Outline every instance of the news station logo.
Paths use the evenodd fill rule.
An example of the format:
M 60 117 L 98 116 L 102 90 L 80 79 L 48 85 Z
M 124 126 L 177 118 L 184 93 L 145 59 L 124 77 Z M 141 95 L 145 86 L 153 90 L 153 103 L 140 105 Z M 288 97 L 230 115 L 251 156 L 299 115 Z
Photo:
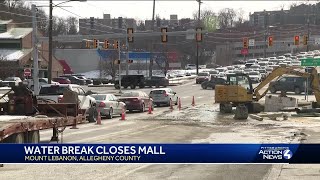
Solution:
M 291 150 L 290 151 L 288 147 L 261 147 L 260 152 L 259 150 L 259 155 L 262 155 L 262 158 L 265 160 L 280 160 L 284 159 L 288 160 L 292 158 L 293 154 Z

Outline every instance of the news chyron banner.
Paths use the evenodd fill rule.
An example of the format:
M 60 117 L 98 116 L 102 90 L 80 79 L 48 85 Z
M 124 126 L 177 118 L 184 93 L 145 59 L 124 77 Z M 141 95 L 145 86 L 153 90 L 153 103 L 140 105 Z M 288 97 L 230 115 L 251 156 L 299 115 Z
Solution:
M 232 163 L 320 163 L 320 144 L 0 144 L 0 163 L 77 163 L 168 163 Z

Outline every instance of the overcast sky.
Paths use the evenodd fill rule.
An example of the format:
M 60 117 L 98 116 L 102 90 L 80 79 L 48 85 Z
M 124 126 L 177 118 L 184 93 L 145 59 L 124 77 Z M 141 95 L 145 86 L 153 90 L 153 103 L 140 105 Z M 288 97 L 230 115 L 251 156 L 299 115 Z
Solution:
M 104 13 L 107 14 L 111 14 L 111 18 L 126 17 L 134 18 L 138 20 L 152 19 L 152 14 L 153 0 L 129 1 L 120 0 L 116 1 L 103 0 L 99 1 L 87 0 L 87 2 L 69 2 L 62 5 L 72 7 L 62 7 L 68 10 L 79 15 L 84 18 L 94 17 L 98 18 L 102 18 Z M 210 9 L 217 13 L 220 9 L 227 8 L 232 8 L 236 10 L 242 9 L 244 11 L 244 15 L 247 20 L 250 12 L 268 10 L 278 10 L 284 7 L 284 9 L 288 9 L 292 3 L 301 3 L 307 1 L 213 1 L 215 0 L 207 1 L 203 0 L 201 7 L 201 9 Z M 176 1 L 172 1 L 156 0 L 155 11 L 155 15 L 159 14 L 161 18 L 169 19 L 170 14 L 177 14 L 179 19 L 184 18 L 192 18 L 192 14 L 198 10 L 198 3 L 194 0 L 182 1 L 184 0 Z M 75 16 L 59 8 L 55 7 L 52 13 L 56 16 L 64 17 L 71 16 Z M 33 0 L 35 1 L 27 1 L 30 3 L 34 3 L 38 5 L 48 5 L 49 1 Z M 56 1 L 52 1 L 57 4 L 64 1 Z M 316 1 L 309 1 L 309 3 L 316 3 Z M 48 13 L 48 8 L 44 8 L 47 13 Z

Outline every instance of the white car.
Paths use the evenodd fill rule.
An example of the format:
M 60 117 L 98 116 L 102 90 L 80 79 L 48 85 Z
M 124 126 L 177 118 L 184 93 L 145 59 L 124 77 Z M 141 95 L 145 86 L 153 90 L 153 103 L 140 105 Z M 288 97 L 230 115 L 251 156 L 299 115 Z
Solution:
M 260 82 L 261 82 L 261 76 L 259 72 L 257 71 L 252 71 L 248 73 L 249 77 L 252 81 L 257 83 Z
M 250 66 L 250 70 L 251 69 L 255 70 L 260 69 L 260 66 L 257 64 L 253 64 L 255 65 Z
M 33 79 L 26 79 L 22 82 L 25 84 L 32 90 L 34 90 L 34 84 Z M 43 85 L 47 85 L 48 83 L 48 78 L 39 78 L 39 88 Z M 51 81 L 51 85 L 52 84 L 56 85 L 60 83 L 53 81 Z
M 282 61 L 286 59 L 286 57 L 284 56 L 278 56 L 277 59 L 282 60 Z
M 160 106 L 162 104 L 167 104 L 165 105 L 170 106 L 170 99 L 176 106 L 178 103 L 178 97 L 176 93 L 170 88 L 158 88 L 150 91 L 149 97 L 151 97 L 155 105 Z
M 276 60 L 278 58 L 274 57 L 270 57 L 268 58 L 270 62 L 270 60 Z
M 93 97 L 96 101 L 96 104 L 98 112 L 100 112 L 101 116 L 105 116 L 109 119 L 112 119 L 114 115 L 121 115 L 122 113 L 122 111 L 126 111 L 126 104 L 123 102 L 119 101 L 119 100 L 115 95 L 111 94 L 93 94 L 89 96 Z
M 85 91 L 81 86 L 73 84 L 62 84 L 54 85 L 52 84 L 42 85 L 39 94 L 37 97 L 38 102 L 46 102 L 57 103 L 62 102 L 63 98 L 63 94 L 66 89 L 68 89 L 77 93 L 78 95 L 79 104 L 79 108 L 83 111 L 85 111 L 95 106 L 96 104 L 96 100 L 87 93 Z M 95 119 L 91 119 L 92 121 Z M 92 118 L 94 117 L 89 117 Z
M 0 87 L 0 97 L 1 97 L 5 94 L 9 92 L 11 89 L 11 87 Z M 0 99 L 0 103 L 5 103 L 9 101 L 8 95 L 6 95 L 6 96 Z M 1 109 L 0 111 L 1 113 Z
M 256 59 L 250 59 L 245 62 L 247 63 L 253 63 L 254 64 L 258 62 L 258 60 Z
M 301 66 L 301 62 L 299 61 L 292 61 L 291 64 L 291 66 Z
M 189 70 L 196 69 L 196 65 L 194 64 L 187 64 L 185 68 L 187 70 Z
M 3 84 L 7 86 L 14 85 L 14 86 L 18 86 L 20 82 L 21 82 L 23 81 L 19 78 L 21 77 L 7 77 L 3 82 L 2 80 L 2 84 Z
M 253 69 L 244 69 L 243 73 L 246 74 L 250 74 L 248 73 L 253 71 Z
M 226 67 L 219 67 L 215 69 L 218 70 L 220 72 L 224 72 L 228 70 Z

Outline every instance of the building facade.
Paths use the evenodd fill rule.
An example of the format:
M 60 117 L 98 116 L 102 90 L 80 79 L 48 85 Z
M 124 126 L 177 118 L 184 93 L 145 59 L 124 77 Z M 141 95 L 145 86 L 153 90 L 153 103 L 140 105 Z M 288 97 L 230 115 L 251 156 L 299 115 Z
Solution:
M 79 19 L 79 33 L 84 35 L 93 34 L 102 34 L 118 32 L 122 32 L 128 28 L 132 28 L 136 29 L 137 25 L 135 19 L 131 18 L 126 18 L 120 17 L 111 19 L 111 15 L 109 14 L 104 14 L 102 19 L 92 17 L 84 19 Z
M 33 72 L 33 60 L 32 56 L 33 46 L 32 38 L 33 28 L 17 28 L 12 21 L 13 20 L 5 21 L 0 20 L 0 67 L 0 78 L 5 78 L 10 76 L 14 76 L 23 77 L 23 73 L 25 68 L 31 68 Z M 48 63 L 48 44 L 43 42 L 42 42 L 38 48 L 39 54 L 38 53 L 39 61 L 39 77 L 47 77 Z M 52 71 L 53 77 L 55 77 L 62 74 L 63 69 L 59 62 L 53 57 L 53 66 Z

